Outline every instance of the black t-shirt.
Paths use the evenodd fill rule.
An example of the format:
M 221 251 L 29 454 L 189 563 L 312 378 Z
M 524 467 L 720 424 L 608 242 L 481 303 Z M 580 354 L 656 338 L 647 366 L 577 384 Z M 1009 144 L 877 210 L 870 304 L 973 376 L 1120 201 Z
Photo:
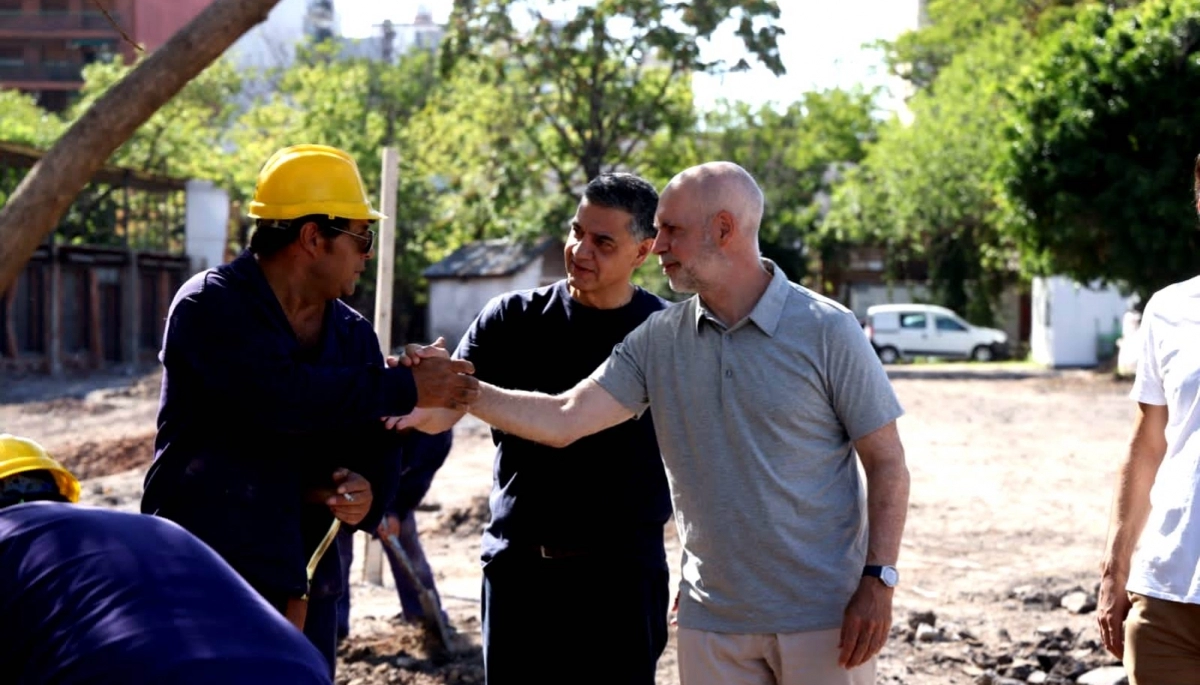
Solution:
M 497 447 L 491 503 L 491 520 L 484 533 L 482 545 L 484 562 L 511 545 L 551 545 L 576 548 L 591 547 L 619 553 L 623 549 L 658 562 L 662 558 L 662 528 L 671 516 L 670 496 L 649 410 L 641 416 L 556 450 L 493 429 L 493 437 Z M 638 287 L 627 305 L 610 311 L 584 306 L 572 298 L 564 280 L 542 288 L 509 293 L 489 301 L 460 343 L 453 356 L 471 361 L 479 379 L 499 387 L 556 394 L 570 389 L 597 369 L 629 332 L 670 303 Z

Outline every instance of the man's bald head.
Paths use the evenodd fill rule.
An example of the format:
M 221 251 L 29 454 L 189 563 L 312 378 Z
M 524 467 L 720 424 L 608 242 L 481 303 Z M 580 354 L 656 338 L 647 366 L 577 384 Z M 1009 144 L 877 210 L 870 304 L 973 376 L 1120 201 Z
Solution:
M 745 235 L 756 238 L 764 210 L 764 196 L 758 184 L 744 168 L 732 162 L 718 161 L 703 164 L 686 169 L 675 176 L 664 190 L 664 194 L 672 190 L 685 191 L 696 203 L 697 208 L 701 209 L 706 220 L 723 211 L 730 212 Z

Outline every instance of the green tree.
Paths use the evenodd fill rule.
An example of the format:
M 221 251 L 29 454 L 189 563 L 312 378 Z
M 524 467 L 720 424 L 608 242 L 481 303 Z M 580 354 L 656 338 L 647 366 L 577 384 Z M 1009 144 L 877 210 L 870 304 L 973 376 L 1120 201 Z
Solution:
M 860 90 L 834 90 L 807 93 L 780 112 L 771 106 L 755 107 L 739 102 L 722 102 L 703 118 L 703 129 L 697 136 L 695 160 L 733 159 L 753 173 L 765 193 L 766 205 L 760 237 L 763 254 L 777 262 L 797 282 L 809 276 L 810 268 L 836 259 L 843 245 L 819 229 L 829 194 L 842 169 L 861 161 L 876 134 L 877 122 L 874 118 L 874 94 Z M 813 283 L 820 290 L 826 283 Z
M 1003 150 L 1004 86 L 1026 62 L 1032 41 L 1021 21 L 1011 18 L 976 39 L 971 47 L 963 49 L 942 69 L 932 84 L 911 98 L 912 124 L 890 121 L 871 150 L 863 167 L 836 191 L 825 229 L 844 240 L 859 240 L 887 247 L 891 273 L 896 276 L 903 265 L 920 259 L 927 265 L 932 299 L 981 324 L 993 324 L 994 307 L 1004 286 L 1016 278 L 1012 266 L 1013 247 L 1002 239 L 995 222 L 996 195 L 991 172 Z
M 65 127 L 65 122 L 58 116 L 41 109 L 32 97 L 19 91 L 0 89 L 0 142 L 12 143 L 45 150 L 61 133 Z M 0 171 L 0 205 L 4 204 L 24 175 L 24 170 L 4 166 Z
M 507 0 L 456 0 L 443 50 L 443 67 L 448 73 L 470 64 L 480 67 L 476 73 L 500 90 L 522 116 L 512 134 L 518 148 L 549 175 L 531 181 L 572 200 L 586 181 L 611 169 L 632 168 L 645 175 L 651 160 L 640 153 L 664 130 L 681 137 L 691 131 L 694 119 L 689 74 L 749 67 L 744 61 L 732 66 L 702 58 L 700 46 L 730 20 L 749 53 L 778 75 L 784 71 L 775 42 L 783 31 L 772 23 L 781 11 L 774 0 L 707 0 L 703 2 L 675 3 L 658 0 L 601 0 L 578 7 L 572 18 L 557 22 L 543 14 L 565 4 Z
M 236 115 L 235 97 L 241 92 L 241 78 L 235 65 L 224 56 L 205 69 L 143 124 L 110 158 L 109 163 L 173 177 L 227 181 L 228 162 L 222 154 Z M 84 69 L 85 84 L 79 99 L 68 113 L 72 121 L 78 118 L 138 65 L 97 62 Z
M 40 108 L 33 97 L 15 90 L 0 89 L 0 142 L 16 143 L 42 149 L 49 146 L 64 130 L 65 124 L 61 118 Z
M 1136 8 L 1118 11 L 1105 7 L 1089 7 L 1044 45 L 1031 66 L 1013 86 L 1005 156 L 998 177 L 1005 194 L 1005 227 L 1020 248 L 1024 266 L 1032 273 L 1064 274 L 1083 282 L 1100 281 L 1121 284 L 1145 298 L 1158 287 L 1200 272 L 1200 242 L 1190 173 L 1200 145 L 1200 110 L 1190 97 L 1200 86 L 1200 0 L 1151 0 Z
M 1121 7 L 1137 4 L 1141 0 L 929 0 L 929 26 L 903 33 L 895 40 L 877 42 L 876 47 L 882 49 L 885 62 L 893 74 L 907 80 L 917 89 L 924 89 L 933 84 L 941 70 L 948 66 L 956 55 L 973 48 L 978 40 L 986 36 L 998 27 L 1015 21 L 1035 40 L 1053 32 L 1061 23 L 1070 19 L 1079 5 L 1094 4 Z

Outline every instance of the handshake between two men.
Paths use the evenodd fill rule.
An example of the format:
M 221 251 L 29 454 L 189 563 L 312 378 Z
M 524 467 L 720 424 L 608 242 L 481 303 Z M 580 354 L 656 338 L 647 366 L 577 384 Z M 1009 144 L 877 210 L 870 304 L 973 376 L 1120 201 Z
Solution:
M 411 369 L 417 390 L 417 407 L 431 409 L 445 408 L 462 412 L 468 411 L 472 402 L 478 398 L 480 393 L 479 381 L 473 376 L 474 366 L 467 360 L 451 359 L 443 338 L 439 337 L 432 345 L 408 344 L 402 356 L 388 356 L 386 362 L 389 367 L 404 366 Z M 429 360 L 422 365 L 419 360 Z M 399 422 L 393 419 L 392 424 Z

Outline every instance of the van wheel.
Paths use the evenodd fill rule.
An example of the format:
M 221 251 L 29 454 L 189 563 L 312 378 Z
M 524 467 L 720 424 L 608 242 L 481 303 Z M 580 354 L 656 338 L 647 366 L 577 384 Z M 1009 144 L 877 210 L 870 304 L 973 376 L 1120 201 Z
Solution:
M 894 364 L 899 360 L 900 356 L 898 352 L 894 347 L 887 346 L 879 349 L 878 354 L 880 361 L 884 364 Z
M 992 348 L 986 345 L 981 345 L 974 348 L 971 354 L 971 359 L 977 362 L 989 362 L 993 360 L 994 356 Z

